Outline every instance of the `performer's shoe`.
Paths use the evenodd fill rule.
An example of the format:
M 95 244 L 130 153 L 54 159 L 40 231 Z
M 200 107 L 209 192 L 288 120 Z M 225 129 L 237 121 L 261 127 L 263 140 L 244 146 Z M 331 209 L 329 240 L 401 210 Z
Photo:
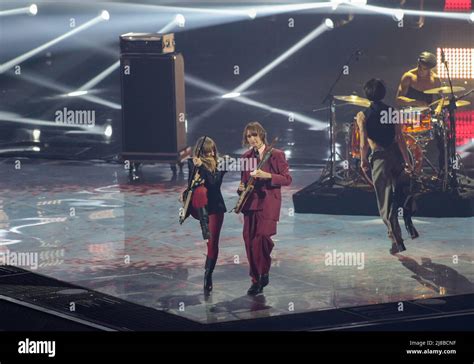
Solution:
M 206 257 L 205 267 L 204 282 L 204 292 L 207 293 L 211 292 L 213 288 L 212 275 L 213 272 L 217 261 L 217 259 L 212 259 L 208 257 Z
M 269 275 L 267 274 L 262 274 L 264 275 L 259 275 L 258 282 L 254 283 L 253 282 L 247 293 L 249 295 L 255 295 L 259 294 L 263 292 L 263 288 L 269 284 Z
M 208 212 L 206 207 L 202 207 L 197 209 L 199 219 L 202 233 L 203 239 L 206 240 L 210 238 L 209 225 L 209 219 Z
M 403 241 L 399 243 L 392 243 L 392 246 L 390 250 L 389 249 L 390 254 L 394 255 L 398 253 L 402 252 L 406 250 L 406 248 L 403 242 Z
M 411 216 L 407 215 L 409 216 L 404 215 L 404 219 L 405 225 L 407 231 L 410 235 L 412 239 L 415 239 L 419 237 L 419 234 L 414 226 L 412 221 Z
M 259 281 L 258 283 L 262 290 L 263 290 L 263 288 L 269 284 L 269 274 L 264 274 L 259 276 Z
M 253 296 L 263 292 L 263 286 L 262 288 L 258 282 L 256 283 L 252 283 L 251 287 L 248 289 L 247 294 Z

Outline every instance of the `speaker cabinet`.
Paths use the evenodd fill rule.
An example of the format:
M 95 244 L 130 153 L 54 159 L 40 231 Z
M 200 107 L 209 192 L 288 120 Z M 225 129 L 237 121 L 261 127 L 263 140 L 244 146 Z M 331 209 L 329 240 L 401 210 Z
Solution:
M 177 162 L 183 159 L 186 147 L 185 89 L 184 84 L 184 60 L 180 53 L 157 54 L 147 53 L 121 53 L 122 126 L 122 160 L 143 162 L 150 161 Z

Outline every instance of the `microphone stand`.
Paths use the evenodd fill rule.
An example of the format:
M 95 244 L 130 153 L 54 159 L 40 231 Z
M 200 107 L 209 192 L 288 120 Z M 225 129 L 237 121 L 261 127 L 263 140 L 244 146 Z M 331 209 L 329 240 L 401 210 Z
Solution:
M 350 56 L 341 69 L 336 79 L 331 86 L 327 94 L 323 100 L 322 99 L 322 104 L 329 102 L 329 112 L 328 116 L 329 124 L 329 158 L 327 163 L 318 181 L 320 187 L 327 185 L 331 187 L 335 184 L 334 169 L 335 169 L 336 155 L 334 129 L 336 121 L 336 115 L 335 111 L 336 107 L 334 96 L 332 93 L 334 88 L 337 84 L 341 78 L 344 72 L 344 66 L 349 66 L 353 60 L 354 56 L 358 56 L 361 54 L 359 50 L 355 50 L 357 51 L 352 52 Z
M 458 187 L 457 174 L 456 169 L 453 165 L 455 162 L 457 157 L 456 152 L 456 127 L 455 118 L 456 102 L 456 98 L 454 94 L 453 87 L 448 65 L 445 56 L 444 51 L 441 47 L 442 62 L 446 69 L 450 90 L 450 96 L 448 108 L 449 114 L 449 119 L 448 146 L 449 166 L 450 174 L 445 168 L 445 175 L 443 181 L 443 191 L 446 191 L 448 186 L 448 173 L 449 175 L 449 186 L 454 192 Z M 445 159 L 445 164 L 447 162 Z

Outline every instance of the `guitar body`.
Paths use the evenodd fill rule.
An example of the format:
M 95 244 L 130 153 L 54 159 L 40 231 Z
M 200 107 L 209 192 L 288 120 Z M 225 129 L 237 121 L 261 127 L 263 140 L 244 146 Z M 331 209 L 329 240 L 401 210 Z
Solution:
M 243 210 L 242 209 L 247 201 L 252 192 L 254 188 L 254 186 L 252 183 L 250 186 L 249 184 L 239 197 L 239 199 L 233 211 L 238 214 L 239 213 Z
M 191 216 L 196 219 L 199 220 L 199 218 L 198 214 L 196 210 L 192 205 L 192 201 L 194 190 L 190 190 L 186 189 L 183 193 L 183 202 L 182 213 L 180 216 L 179 221 L 181 225 L 189 216 Z M 197 189 L 199 188 L 206 189 L 205 187 L 201 185 L 201 186 L 194 188 Z
M 244 206 L 252 192 L 253 193 L 255 180 L 252 176 L 248 181 L 247 186 L 240 196 L 235 207 L 234 206 L 233 211 L 237 214 L 241 212 Z M 274 138 L 271 144 L 264 154 L 256 169 L 261 169 L 264 164 L 270 157 L 274 146 L 278 138 Z

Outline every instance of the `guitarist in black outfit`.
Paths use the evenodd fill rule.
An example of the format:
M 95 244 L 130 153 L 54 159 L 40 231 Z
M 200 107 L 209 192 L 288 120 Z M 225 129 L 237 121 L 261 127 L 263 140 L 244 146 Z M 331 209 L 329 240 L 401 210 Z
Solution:
M 205 264 L 204 285 L 205 294 L 211 292 L 213 287 L 212 276 L 218 257 L 220 232 L 222 227 L 226 208 L 222 194 L 220 189 L 225 171 L 220 171 L 217 169 L 218 163 L 218 153 L 216 143 L 210 138 L 206 136 L 203 144 L 203 136 L 197 141 L 194 151 L 194 157 L 188 160 L 190 172 L 195 165 L 197 168 L 197 174 L 194 179 L 198 181 L 199 186 L 194 188 L 192 198 L 191 214 L 195 217 L 199 219 L 203 236 L 207 241 L 207 255 Z M 202 144 L 201 154 L 198 152 Z M 189 179 L 194 178 L 190 174 Z

